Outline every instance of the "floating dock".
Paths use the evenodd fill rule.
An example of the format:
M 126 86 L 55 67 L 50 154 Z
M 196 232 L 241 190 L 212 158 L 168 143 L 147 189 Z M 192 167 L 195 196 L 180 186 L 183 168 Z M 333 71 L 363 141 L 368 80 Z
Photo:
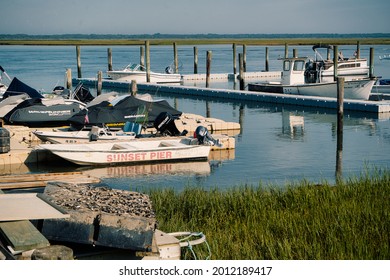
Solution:
M 210 98 L 216 98 L 219 100 L 231 100 L 246 101 L 281 104 L 312 107 L 328 109 L 337 109 L 337 98 L 310 96 L 293 95 L 272 93 L 259 92 L 244 90 L 216 89 L 214 88 L 203 88 L 192 86 L 187 86 L 175 84 L 165 84 L 137 83 L 137 87 L 139 91 L 150 92 L 155 92 L 179 95 L 184 96 L 198 96 Z M 344 110 L 349 111 L 357 111 L 377 114 L 390 112 L 390 100 L 380 100 L 376 101 L 372 100 L 358 100 L 344 99 Z M 131 82 L 118 81 L 107 79 L 102 79 L 102 88 L 112 90 L 131 90 Z M 88 79 L 85 78 L 81 79 L 73 79 L 73 84 L 83 83 L 85 86 L 96 87 L 97 83 L 97 79 L 93 78 Z M 246 76 L 257 77 L 262 79 L 273 76 L 277 78 L 279 72 L 257 72 L 254 74 L 245 74 Z M 222 74 L 216 74 L 217 78 L 214 77 L 213 80 L 217 79 Z M 379 98 L 381 94 L 374 94 Z M 229 73 L 224 76 L 229 78 Z M 191 79 L 184 76 L 183 79 Z M 199 76 L 200 79 L 204 76 Z

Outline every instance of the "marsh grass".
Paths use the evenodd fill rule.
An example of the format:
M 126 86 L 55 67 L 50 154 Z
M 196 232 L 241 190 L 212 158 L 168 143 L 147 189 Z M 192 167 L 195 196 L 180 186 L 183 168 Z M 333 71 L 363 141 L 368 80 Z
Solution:
M 327 184 L 315 185 L 305 181 L 294 183 L 284 188 L 245 185 L 222 190 L 215 188 L 207 190 L 199 187 L 186 187 L 184 191 L 176 192 L 171 189 L 152 190 L 149 194 L 151 196 L 159 224 L 159 228 L 165 232 L 188 231 L 199 231 L 205 234 L 212 253 L 211 259 L 240 259 L 244 260 L 257 259 L 284 260 L 296 259 L 301 260 L 331 260 L 356 259 L 360 260 L 379 259 L 390 259 L 390 214 L 390 172 L 375 171 L 373 175 L 364 174 L 358 178 L 352 178 L 333 186 Z M 208 253 L 205 246 L 198 245 L 197 252 L 199 258 L 204 258 Z

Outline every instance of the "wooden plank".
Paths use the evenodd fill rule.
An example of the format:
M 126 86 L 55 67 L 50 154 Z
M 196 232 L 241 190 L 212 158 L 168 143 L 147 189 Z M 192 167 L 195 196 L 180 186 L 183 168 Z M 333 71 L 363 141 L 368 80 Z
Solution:
M 37 181 L 38 181 L 59 180 L 60 178 L 65 177 L 76 176 L 83 175 L 83 173 L 81 172 L 70 172 L 66 173 L 55 173 L 35 174 L 22 174 L 4 175 L 0 176 L 0 183 L 16 182 Z
M 34 219 L 59 218 L 66 218 L 70 216 L 59 209 L 54 207 L 47 201 L 42 197 L 35 193 L 24 193 L 22 194 L 4 194 L 0 195 L 0 221 L 30 220 Z
M 48 182 L 54 181 L 69 182 L 73 182 L 83 184 L 90 183 L 96 183 L 100 182 L 100 179 L 89 175 L 81 172 L 70 172 L 68 173 L 60 173 L 38 174 L 20 174 L 12 175 L 0 176 L 0 189 L 13 189 L 24 188 L 45 187 Z
M 0 229 L 3 235 L 7 241 L 14 251 L 22 251 L 45 247 L 50 245 L 49 241 L 33 226 L 31 222 L 27 221 L 10 221 L 8 222 L 0 222 Z

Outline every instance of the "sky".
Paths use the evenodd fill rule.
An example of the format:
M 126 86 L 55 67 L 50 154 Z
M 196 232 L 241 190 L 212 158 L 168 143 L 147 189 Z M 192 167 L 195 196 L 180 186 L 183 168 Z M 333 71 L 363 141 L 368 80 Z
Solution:
M 322 33 L 390 33 L 389 0 L 138 0 L 8 0 L 1 0 L 0 34 L 18 34 L 39 35 L 62 34 L 196 34 L 214 33 L 219 34 L 271 34 Z

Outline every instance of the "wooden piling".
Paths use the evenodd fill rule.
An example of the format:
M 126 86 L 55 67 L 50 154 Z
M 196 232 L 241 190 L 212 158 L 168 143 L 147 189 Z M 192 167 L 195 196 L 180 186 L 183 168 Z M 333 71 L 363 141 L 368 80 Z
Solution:
M 137 84 L 136 80 L 132 80 L 131 83 L 131 95 L 134 96 L 136 95 L 138 90 L 137 88 Z
M 212 53 L 211 51 L 207 51 L 206 66 L 206 88 L 208 88 L 210 84 L 211 65 Z
M 242 53 L 239 53 L 239 76 L 240 86 L 240 90 L 244 90 L 244 76 L 243 55 Z
M 72 89 L 72 77 L 71 70 L 69 67 L 66 71 L 66 88 L 70 90 Z
M 140 64 L 143 68 L 145 65 L 145 54 L 144 47 L 142 46 L 140 46 Z
M 345 78 L 341 77 L 337 77 L 337 142 L 336 163 L 336 180 L 337 180 L 341 179 L 342 173 L 342 160 L 343 140 L 343 121 L 344 115 L 343 111 L 344 93 L 344 82 Z
M 78 78 L 82 78 L 81 67 L 81 51 L 80 46 L 76 46 L 76 52 L 77 62 Z
M 150 45 L 149 41 L 145 41 L 145 46 L 146 62 L 146 82 L 149 83 L 150 81 Z
M 193 48 L 194 56 L 194 74 L 198 74 L 198 48 L 196 47 Z
M 285 52 L 284 57 L 287 58 L 288 58 L 288 43 L 285 43 Z
M 357 41 L 356 57 L 358 59 L 360 59 L 360 41 Z
M 102 89 L 102 71 L 98 71 L 97 78 L 98 82 L 97 83 L 97 94 L 98 96 L 101 95 Z
M 245 44 L 243 46 L 243 51 L 242 55 L 243 59 L 243 71 L 246 72 L 246 62 L 247 52 L 247 48 Z
M 267 71 L 269 71 L 269 49 L 267 46 L 265 49 L 265 71 L 269 72 Z
M 112 49 L 110 48 L 107 49 L 108 65 L 108 71 L 112 71 L 113 70 L 112 65 Z
M 296 58 L 298 57 L 298 50 L 294 48 L 293 51 L 293 57 Z
M 237 73 L 236 60 L 237 60 L 236 57 L 236 45 L 234 42 L 232 46 L 233 50 L 233 74 L 235 75 Z
M 174 65 L 175 69 L 174 70 L 176 74 L 179 72 L 178 69 L 178 56 L 177 43 L 175 42 L 173 43 L 174 57 Z
M 370 79 L 373 79 L 374 77 L 374 48 L 371 47 L 370 49 L 369 64 L 370 66 L 369 71 L 369 75 Z
M 336 45 L 333 50 L 334 51 L 333 55 L 334 65 L 334 81 L 336 81 L 338 74 L 337 67 L 338 69 L 338 46 Z

